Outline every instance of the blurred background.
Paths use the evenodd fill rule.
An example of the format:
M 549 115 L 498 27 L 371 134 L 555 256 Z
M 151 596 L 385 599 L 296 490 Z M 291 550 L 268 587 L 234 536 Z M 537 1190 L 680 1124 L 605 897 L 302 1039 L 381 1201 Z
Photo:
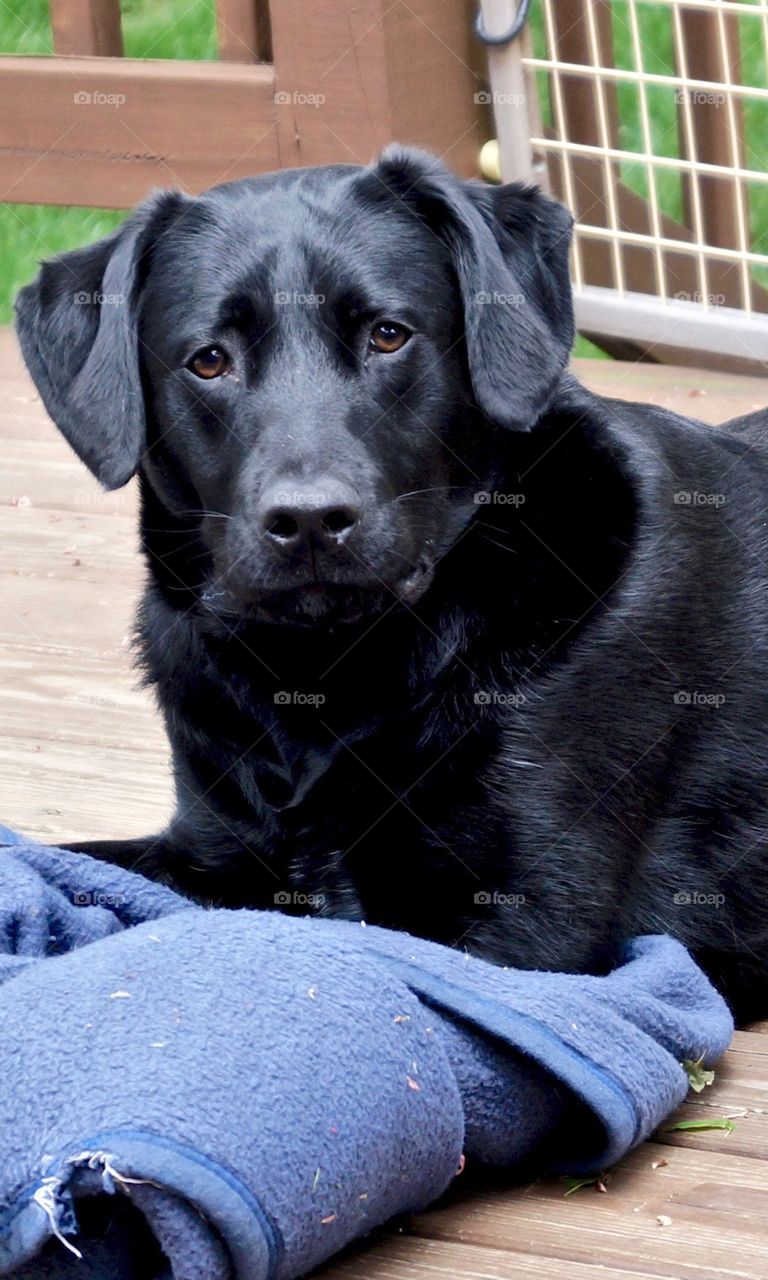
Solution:
M 483 0 L 480 38 L 474 0 L 323 0 L 50 0 L 1 0 L 0 92 L 6 104 L 0 128 L 0 323 L 9 321 L 14 292 L 34 274 L 38 260 L 106 234 L 152 187 L 170 185 L 196 191 L 219 181 L 286 165 L 340 161 L 366 163 L 393 138 L 427 146 L 463 175 L 538 181 L 569 205 L 577 221 L 572 262 L 580 332 L 577 353 L 695 364 L 741 372 L 764 372 L 768 355 L 768 4 L 763 0 L 534 0 L 515 40 L 488 43 L 508 30 L 518 7 L 509 0 Z
M 35 274 L 37 259 L 78 246 L 108 233 L 126 217 L 124 212 L 103 209 L 5 203 L 0 206 L 0 324 L 11 321 L 13 298 L 19 287 Z M 219 57 L 214 0 L 121 0 L 122 40 L 125 56 L 132 58 L 215 60 Z M 47 55 L 54 53 L 52 24 L 48 0 L 4 0 L 0 5 L 0 54 Z

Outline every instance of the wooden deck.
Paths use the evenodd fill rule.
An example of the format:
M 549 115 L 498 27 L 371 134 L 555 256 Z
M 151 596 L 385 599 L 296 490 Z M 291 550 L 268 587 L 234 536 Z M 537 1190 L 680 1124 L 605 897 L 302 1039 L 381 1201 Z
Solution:
M 104 495 L 52 428 L 20 364 L 11 334 L 0 332 L 0 518 L 2 601 L 0 616 L 0 819 L 45 839 L 142 834 L 160 828 L 169 812 L 171 796 L 166 745 L 150 696 L 136 688 L 126 639 L 143 572 L 136 553 L 135 492 Z M 662 1133 L 628 1157 L 611 1175 L 604 1194 L 587 1187 L 566 1198 L 563 1184 L 553 1179 L 521 1188 L 478 1192 L 416 1218 L 405 1231 L 390 1232 L 322 1272 L 324 1280 L 499 1280 L 519 1276 L 548 1280 L 726 1280 L 768 1280 L 768 1035 L 739 1032 L 713 1086 L 682 1107 L 681 1119 L 733 1116 L 734 1132 Z M 660 403 L 714 423 L 768 404 L 768 381 L 664 367 L 585 361 L 578 371 L 599 392 Z

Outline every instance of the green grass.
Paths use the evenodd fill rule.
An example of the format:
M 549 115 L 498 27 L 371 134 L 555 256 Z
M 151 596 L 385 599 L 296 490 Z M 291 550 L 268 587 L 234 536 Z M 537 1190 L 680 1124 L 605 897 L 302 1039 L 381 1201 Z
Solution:
M 0 206 L 0 323 L 9 321 L 15 291 L 34 275 L 38 260 L 96 239 L 116 227 L 126 214 L 106 210 L 17 205 Z M 217 55 L 214 0 L 122 0 L 125 53 L 131 57 L 214 59 Z M 47 0 L 0 0 L 0 53 L 43 54 L 52 52 Z M 638 13 L 646 70 L 670 74 L 674 69 L 672 16 L 665 6 L 640 3 Z M 648 100 L 654 151 L 659 155 L 678 156 L 677 112 L 673 91 L 663 87 L 648 87 Z M 748 168 L 768 172 L 768 106 L 755 101 L 745 103 L 745 163 Z M 768 71 L 758 18 L 740 17 L 743 80 L 748 84 L 763 86 L 768 83 Z M 644 150 L 638 89 L 630 84 L 619 84 L 620 146 L 627 150 Z M 616 66 L 634 68 L 634 53 L 627 0 L 614 0 L 613 17 Z M 755 251 L 768 253 L 768 184 L 756 185 L 750 192 L 751 235 Z M 680 220 L 684 194 L 678 173 L 657 169 L 657 189 L 662 212 Z M 622 181 L 643 197 L 648 195 L 648 176 L 644 162 L 622 164 Z M 544 54 L 542 7 L 534 4 L 532 20 L 536 53 Z M 580 338 L 577 354 L 600 355 L 598 348 Z M 545 119 L 551 120 L 544 82 L 543 108 Z M 767 271 L 759 277 L 768 286 Z
M 192 59 L 209 60 L 217 58 L 214 0 L 121 0 L 122 23 L 125 55 L 135 58 Z M 53 52 L 47 0 L 3 0 L 0 10 L 0 53 L 47 54 Z
M 13 299 L 19 288 L 34 276 L 39 261 L 95 240 L 108 233 L 124 219 L 125 213 L 106 210 L 20 205 L 0 205 L 0 323 L 8 323 L 11 317 Z

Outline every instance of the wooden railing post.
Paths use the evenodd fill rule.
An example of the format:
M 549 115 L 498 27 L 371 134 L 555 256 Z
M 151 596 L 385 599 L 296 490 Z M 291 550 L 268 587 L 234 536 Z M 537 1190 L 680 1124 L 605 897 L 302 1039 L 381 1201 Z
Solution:
M 473 31 L 475 0 L 311 0 L 272 0 L 271 16 L 276 86 L 276 114 L 282 166 L 332 162 L 369 163 L 382 147 L 395 140 L 420 145 L 442 156 L 448 165 L 464 175 L 477 174 L 479 150 L 490 134 L 484 77 L 473 70 L 479 51 Z
M 54 51 L 59 55 L 96 56 L 121 57 L 123 53 L 120 6 L 119 0 L 50 0 L 50 12 Z
M 216 0 L 216 13 L 219 54 L 222 61 L 243 63 L 270 62 L 272 58 L 272 49 L 270 16 L 267 0 Z

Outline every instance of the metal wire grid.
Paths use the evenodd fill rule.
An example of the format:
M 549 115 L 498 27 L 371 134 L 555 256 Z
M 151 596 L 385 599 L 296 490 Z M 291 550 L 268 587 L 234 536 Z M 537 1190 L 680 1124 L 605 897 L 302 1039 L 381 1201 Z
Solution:
M 693 255 L 696 263 L 699 296 L 696 300 L 704 310 L 712 308 L 711 265 L 715 259 L 734 266 L 739 276 L 741 310 L 753 313 L 752 267 L 768 267 L 768 254 L 756 251 L 749 238 L 747 184 L 768 184 L 768 174 L 742 163 L 743 140 L 736 113 L 736 100 L 764 103 L 768 133 L 768 87 L 750 86 L 733 80 L 725 25 L 726 15 L 747 16 L 760 26 L 766 71 L 768 76 L 768 3 L 748 3 L 735 0 L 625 0 L 634 66 L 631 70 L 602 65 L 594 1 L 588 0 L 585 10 L 589 55 L 588 63 L 569 62 L 560 59 L 554 9 L 557 0 L 542 0 L 547 57 L 526 56 L 522 62 L 532 72 L 548 73 L 555 136 L 531 138 L 532 149 L 560 157 L 564 197 L 573 211 L 577 209 L 573 163 L 575 157 L 589 157 L 603 166 L 607 225 L 600 226 L 578 219 L 575 226 L 573 263 L 576 289 L 582 289 L 587 281 L 584 260 L 584 239 L 599 239 L 609 243 L 616 290 L 621 295 L 627 293 L 622 245 L 640 245 L 653 252 L 653 287 L 658 298 L 669 301 L 665 253 Z M 718 25 L 721 78 L 716 81 L 691 77 L 681 10 L 712 12 Z M 720 95 L 728 115 L 730 165 L 713 164 L 698 159 L 692 95 Z M 646 71 L 638 9 L 640 5 L 671 10 L 677 73 L 663 74 Z M 738 243 L 732 247 L 708 243 L 705 230 L 703 178 L 727 178 L 734 184 Z M 681 130 L 688 156 L 654 155 L 648 89 L 658 85 L 674 92 L 681 107 Z M 642 141 L 642 150 L 626 150 L 612 144 L 606 88 L 622 82 L 637 85 Z M 621 225 L 617 197 L 617 165 L 621 163 L 646 166 L 650 232 L 631 231 Z M 673 170 L 689 180 L 692 239 L 686 240 L 665 236 L 657 179 L 658 170 Z M 569 140 L 562 77 L 585 77 L 594 84 L 598 134 L 593 144 Z

